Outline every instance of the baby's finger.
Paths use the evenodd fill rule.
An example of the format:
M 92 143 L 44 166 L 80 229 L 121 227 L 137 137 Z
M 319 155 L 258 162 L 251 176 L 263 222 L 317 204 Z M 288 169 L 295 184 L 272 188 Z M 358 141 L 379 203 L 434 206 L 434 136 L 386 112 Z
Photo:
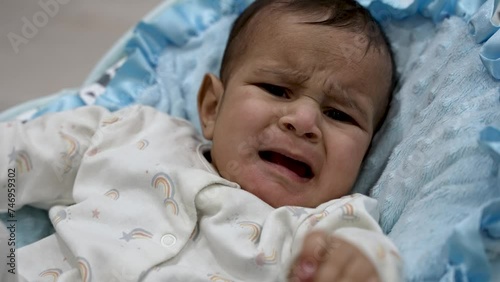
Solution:
M 328 251 L 328 236 L 324 232 L 317 231 L 309 233 L 304 240 L 301 252 L 296 259 L 291 268 L 291 272 L 289 274 L 289 281 L 298 282 L 314 281 L 314 279 L 317 269 L 324 259 Z
M 346 274 L 346 270 L 349 266 L 355 256 L 355 251 L 344 241 L 338 238 L 332 236 L 328 238 L 330 246 L 329 251 L 324 257 L 324 261 L 321 266 L 318 270 L 314 281 L 317 282 L 344 281 L 341 279 L 348 277 Z M 363 280 L 346 280 L 349 281 L 365 281 Z
M 330 244 L 336 246 L 335 252 L 331 252 L 325 257 L 325 261 L 317 272 L 315 282 L 340 281 L 378 281 L 378 274 L 373 264 L 359 249 L 343 239 L 333 236 L 332 235 L 329 239 Z
M 346 265 L 342 273 L 342 279 L 345 279 L 347 281 L 372 281 L 376 282 L 379 281 L 378 274 L 375 268 L 371 262 L 365 258 L 359 256 L 354 260 L 353 260 Z

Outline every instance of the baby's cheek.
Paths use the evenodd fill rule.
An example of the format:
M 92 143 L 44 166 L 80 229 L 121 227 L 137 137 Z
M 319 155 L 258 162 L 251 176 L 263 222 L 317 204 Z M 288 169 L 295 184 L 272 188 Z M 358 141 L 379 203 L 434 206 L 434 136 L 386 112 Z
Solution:
M 345 173 L 349 173 L 347 174 L 356 176 L 361 164 L 367 150 L 369 143 L 365 138 L 343 138 L 332 148 L 330 148 L 330 152 L 333 152 L 333 162 L 340 166 L 338 169 L 342 170 Z
M 329 134 L 330 140 L 334 143 L 337 148 L 343 148 L 346 153 L 355 154 L 359 151 L 359 154 L 364 155 L 364 151 L 368 148 L 370 141 L 369 134 L 354 126 L 352 126 L 347 129 L 343 130 L 339 130 L 335 132 Z

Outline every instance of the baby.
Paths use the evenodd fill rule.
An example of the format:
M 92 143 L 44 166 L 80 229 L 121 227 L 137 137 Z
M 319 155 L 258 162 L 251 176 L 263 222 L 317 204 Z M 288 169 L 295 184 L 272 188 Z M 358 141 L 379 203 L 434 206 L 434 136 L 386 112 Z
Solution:
M 387 41 L 367 11 L 353 1 L 297 0 L 280 1 L 256 0 L 238 19 L 232 29 L 221 67 L 220 79 L 212 74 L 205 75 L 198 96 L 198 107 L 203 136 L 212 143 L 205 143 L 189 122 L 168 116 L 145 106 L 136 106 L 113 113 L 98 107 L 86 107 L 67 112 L 47 115 L 25 124 L 11 122 L 0 125 L 0 153 L 6 168 L 0 172 L 1 183 L 7 183 L 7 172 L 16 172 L 16 207 L 27 204 L 48 209 L 56 233 L 36 243 L 18 250 L 18 270 L 22 282 L 56 278 L 60 281 L 285 281 L 396 281 L 401 279 L 400 261 L 395 247 L 383 234 L 377 223 L 376 201 L 362 195 L 349 195 L 374 134 L 384 119 L 393 87 L 393 61 Z M 8 211 L 7 196 L 0 198 L 0 211 Z

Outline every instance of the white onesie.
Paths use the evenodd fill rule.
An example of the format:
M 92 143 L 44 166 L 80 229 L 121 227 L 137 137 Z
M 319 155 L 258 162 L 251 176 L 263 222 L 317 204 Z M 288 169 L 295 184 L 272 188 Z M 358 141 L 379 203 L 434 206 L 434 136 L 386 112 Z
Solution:
M 320 229 L 339 236 L 354 244 L 372 260 L 383 281 L 398 281 L 401 277 L 401 264 L 396 248 L 383 234 L 377 223 L 378 215 L 376 200 L 357 194 L 330 201 L 315 208 L 285 207 L 275 209 L 230 181 L 221 178 L 204 156 L 211 146 L 203 143 L 199 134 L 187 121 L 171 117 L 146 106 L 135 106 L 112 113 L 100 107 L 84 107 L 71 111 L 47 115 L 27 123 L 11 122 L 0 124 L 0 184 L 7 183 L 7 168 L 16 169 L 16 208 L 28 204 L 50 210 L 48 214 L 56 230 L 55 234 L 18 250 L 18 273 L 27 281 L 249 281 L 285 281 L 292 260 L 299 252 L 304 236 L 312 229 Z M 6 212 L 8 207 L 5 187 L 0 193 L 0 211 Z

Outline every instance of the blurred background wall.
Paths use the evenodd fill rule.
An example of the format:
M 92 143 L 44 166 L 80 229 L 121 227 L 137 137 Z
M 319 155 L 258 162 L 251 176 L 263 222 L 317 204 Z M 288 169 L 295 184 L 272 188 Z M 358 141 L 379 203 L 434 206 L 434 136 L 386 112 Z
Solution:
M 65 88 L 79 87 L 98 61 L 128 29 L 135 25 L 141 18 L 159 4 L 162 0 L 0 0 L 0 111 L 29 100 L 51 94 Z

